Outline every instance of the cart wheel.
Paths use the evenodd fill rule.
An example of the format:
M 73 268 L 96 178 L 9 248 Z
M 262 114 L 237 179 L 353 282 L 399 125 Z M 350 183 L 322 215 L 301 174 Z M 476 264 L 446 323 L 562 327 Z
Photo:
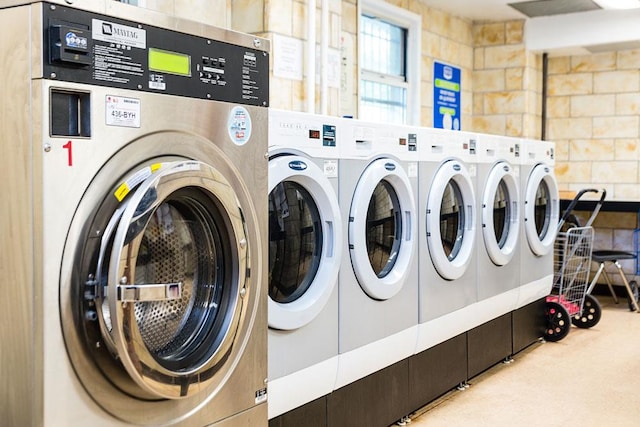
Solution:
M 545 315 L 547 319 L 547 325 L 544 336 L 545 340 L 553 342 L 559 341 L 565 337 L 569 333 L 571 326 L 570 316 L 568 311 L 564 306 L 559 303 L 547 300 L 545 308 Z
M 584 300 L 582 312 L 575 315 L 572 319 L 572 323 L 576 326 L 580 328 L 590 328 L 596 325 L 600 320 L 602 311 L 601 306 L 598 300 L 590 294 L 586 294 Z
M 629 283 L 633 295 L 636 301 L 639 301 L 640 291 L 636 281 L 632 279 Z M 634 305 L 629 296 L 627 296 L 628 304 L 630 312 L 631 311 L 635 311 Z

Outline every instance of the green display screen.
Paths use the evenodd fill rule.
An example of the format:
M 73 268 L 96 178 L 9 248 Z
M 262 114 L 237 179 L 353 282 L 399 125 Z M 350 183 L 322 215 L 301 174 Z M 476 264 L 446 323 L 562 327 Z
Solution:
M 189 55 L 152 48 L 148 48 L 148 54 L 149 70 L 158 72 L 162 72 L 184 76 L 190 76 L 191 74 L 190 61 L 191 59 Z

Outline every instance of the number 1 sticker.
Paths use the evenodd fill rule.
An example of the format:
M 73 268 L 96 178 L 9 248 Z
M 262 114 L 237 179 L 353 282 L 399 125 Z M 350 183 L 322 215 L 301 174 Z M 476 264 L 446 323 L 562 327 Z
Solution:
M 72 141 L 70 140 L 61 147 L 67 150 L 68 158 L 68 166 L 73 166 L 72 147 Z

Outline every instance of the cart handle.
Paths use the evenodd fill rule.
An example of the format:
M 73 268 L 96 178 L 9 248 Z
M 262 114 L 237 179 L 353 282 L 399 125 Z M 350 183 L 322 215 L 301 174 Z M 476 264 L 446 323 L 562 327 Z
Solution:
M 586 193 L 601 193 L 601 197 L 597 202 L 595 207 L 585 226 L 591 226 L 591 225 L 597 216 L 603 204 L 606 197 L 606 189 L 599 189 L 590 188 L 586 189 L 583 189 L 578 192 L 565 211 L 560 219 L 558 226 L 558 230 L 560 230 L 571 213 L 579 201 L 582 196 Z

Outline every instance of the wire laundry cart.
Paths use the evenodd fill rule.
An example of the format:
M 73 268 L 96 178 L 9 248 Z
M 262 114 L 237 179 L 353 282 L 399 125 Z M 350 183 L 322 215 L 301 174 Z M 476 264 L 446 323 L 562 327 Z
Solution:
M 606 196 L 606 190 L 584 189 L 577 194 L 565 211 L 559 221 L 554 246 L 554 274 L 552 294 L 546 297 L 545 314 L 547 322 L 544 338 L 549 341 L 558 341 L 564 338 L 569 332 L 572 324 L 581 328 L 589 328 L 595 326 L 601 318 L 601 307 L 597 299 L 589 293 L 590 282 L 589 278 L 593 244 L 594 232 L 592 224 L 598 214 Z M 572 212 L 581 197 L 587 193 L 602 193 L 600 198 L 585 225 L 580 227 L 580 223 Z

